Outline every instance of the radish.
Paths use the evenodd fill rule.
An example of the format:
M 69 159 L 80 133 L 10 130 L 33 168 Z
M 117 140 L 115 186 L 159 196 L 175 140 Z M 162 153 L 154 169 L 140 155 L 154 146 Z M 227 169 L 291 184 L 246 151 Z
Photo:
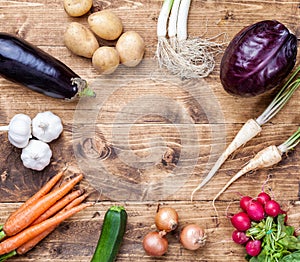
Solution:
M 246 234 L 246 233 L 241 231 L 235 230 L 234 230 L 232 234 L 232 239 L 235 243 L 243 245 L 244 244 L 248 242 L 249 238 Z
M 253 199 L 249 196 L 243 196 L 240 200 L 240 206 L 245 212 L 247 209 L 249 204 L 252 200 Z
M 257 201 L 253 200 L 254 201 L 250 201 L 247 207 L 247 213 L 250 219 L 256 221 L 262 221 L 260 220 L 264 219 L 265 214 L 263 206 Z
M 280 206 L 278 202 L 274 200 L 270 200 L 265 203 L 264 207 L 266 214 L 270 216 L 275 217 L 279 214 L 280 214 L 281 210 Z
M 247 242 L 246 247 L 245 246 L 247 254 L 249 254 L 251 256 L 256 256 L 260 254 L 261 250 L 261 241 L 259 240 L 249 240 L 251 241 Z
M 244 231 L 248 230 L 251 226 L 251 221 L 248 215 L 244 212 L 240 212 L 235 214 L 231 217 L 231 222 L 232 224 L 236 229 L 240 231 Z
M 285 142 L 278 146 L 272 145 L 258 152 L 239 172 L 233 176 L 227 184 L 218 193 L 213 200 L 213 206 L 215 207 L 214 203 L 219 196 L 234 182 L 239 178 L 248 172 L 266 167 L 269 167 L 278 163 L 282 160 L 282 155 L 295 147 L 300 141 L 300 127 L 290 138 L 288 138 Z
M 259 193 L 257 197 L 257 201 L 261 203 L 262 205 L 266 205 L 264 204 L 272 198 L 269 196 L 270 195 L 264 192 L 260 192 L 262 193 Z
M 261 126 L 263 125 L 273 118 L 282 108 L 289 100 L 293 94 L 297 89 L 300 85 L 300 79 L 293 80 L 300 71 L 300 66 L 291 76 L 273 100 L 265 110 L 258 118 L 254 119 L 250 119 L 245 123 L 232 141 L 221 155 L 212 168 L 208 174 L 202 181 L 193 191 L 191 195 L 191 199 L 193 199 L 194 194 L 200 189 L 207 183 L 208 183 L 228 157 L 237 149 L 245 144 L 254 137 L 261 132 L 262 128 Z

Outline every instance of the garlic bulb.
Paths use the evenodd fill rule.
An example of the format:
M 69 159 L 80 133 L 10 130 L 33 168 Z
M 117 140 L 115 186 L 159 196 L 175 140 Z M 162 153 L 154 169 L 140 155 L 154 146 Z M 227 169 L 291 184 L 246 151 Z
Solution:
M 60 118 L 56 115 L 49 111 L 44 112 L 38 113 L 32 121 L 32 132 L 33 136 L 42 141 L 48 143 L 58 138 L 62 131 L 63 130 L 63 126 Z
M 50 162 L 50 160 L 52 156 L 52 152 L 48 144 L 42 141 L 32 139 L 26 147 L 22 149 L 21 158 L 24 166 L 31 169 L 40 171 L 44 169 Z
M 8 138 L 11 144 L 18 148 L 23 148 L 28 145 L 29 140 L 32 136 L 31 135 L 31 119 L 28 115 L 22 114 L 16 114 L 11 120 L 8 126 L 4 126 L 0 128 L 0 131 L 8 131 Z

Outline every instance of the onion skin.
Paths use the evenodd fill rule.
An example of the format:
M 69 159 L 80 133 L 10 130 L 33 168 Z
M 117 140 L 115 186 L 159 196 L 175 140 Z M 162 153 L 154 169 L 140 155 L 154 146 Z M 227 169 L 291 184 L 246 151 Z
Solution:
M 206 241 L 206 237 L 204 229 L 202 228 L 196 224 L 187 224 L 182 230 L 180 234 L 180 241 L 184 248 L 185 248 L 189 250 L 196 250 L 204 246 Z
M 162 231 L 161 232 L 153 231 L 154 232 L 150 232 L 144 237 L 143 242 L 143 247 L 146 253 L 150 256 L 161 256 L 165 254 L 167 252 L 168 248 L 168 242 L 166 238 L 165 237 L 166 232 Z
M 176 229 L 178 225 L 178 214 L 174 208 L 170 207 L 160 207 L 158 211 L 155 216 L 155 224 L 158 230 L 168 232 L 170 232 Z
M 27 87 L 32 90 L 54 98 L 67 99 L 71 99 L 78 95 L 80 85 L 86 85 L 86 81 L 82 79 L 68 67 L 60 61 L 44 51 L 22 39 L 10 34 L 4 33 L 0 33 L 0 75 L 9 80 Z
M 274 20 L 265 20 L 244 28 L 234 37 L 226 49 L 222 58 L 220 69 L 220 76 L 221 82 L 225 90 L 230 94 L 243 97 L 251 97 L 256 96 L 274 88 L 281 84 L 291 71 L 295 65 L 297 53 L 297 37 L 289 31 L 282 23 Z

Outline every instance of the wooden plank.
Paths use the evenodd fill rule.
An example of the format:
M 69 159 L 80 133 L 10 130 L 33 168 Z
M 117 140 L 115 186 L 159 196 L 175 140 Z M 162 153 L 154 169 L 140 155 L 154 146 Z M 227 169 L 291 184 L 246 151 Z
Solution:
M 79 18 L 68 17 L 60 0 L 0 0 L 0 30 L 19 35 L 61 60 L 89 82 L 98 95 L 94 100 L 82 99 L 70 102 L 49 98 L 0 78 L 0 125 L 6 125 L 16 113 L 25 113 L 33 117 L 39 112 L 49 110 L 60 116 L 64 124 L 64 132 L 59 139 L 51 143 L 53 154 L 51 165 L 41 172 L 32 171 L 25 168 L 20 159 L 21 150 L 10 145 L 6 133 L 0 133 L 0 224 L 23 202 L 35 192 L 52 176 L 68 164 L 70 173 L 83 171 L 87 177 L 80 186 L 101 191 L 93 194 L 88 199 L 98 203 L 69 219 L 27 255 L 13 258 L 9 261 L 62 261 L 79 262 L 90 261 L 100 233 L 105 211 L 112 205 L 121 204 L 125 206 L 129 216 L 127 231 L 117 261 L 242 261 L 245 254 L 244 249 L 231 241 L 232 228 L 225 212 L 237 212 L 239 194 L 255 196 L 259 191 L 266 179 L 270 177 L 267 187 L 289 212 L 289 223 L 299 229 L 300 204 L 299 199 L 299 167 L 300 157 L 298 148 L 286 155 L 280 163 L 274 167 L 247 174 L 232 185 L 216 203 L 220 217 L 217 224 L 211 200 L 232 175 L 258 151 L 271 144 L 279 145 L 296 130 L 300 123 L 299 113 L 300 95 L 298 90 L 286 107 L 263 128 L 261 134 L 241 148 L 222 166 L 214 178 L 199 192 L 195 195 L 194 202 L 190 202 L 191 192 L 207 173 L 225 145 L 229 143 L 245 121 L 261 114 L 275 95 L 276 89 L 258 97 L 243 99 L 228 95 L 223 89 L 219 80 L 219 70 L 222 54 L 216 57 L 216 66 L 212 74 L 203 81 L 193 82 L 180 80 L 157 68 L 155 59 L 157 18 L 162 4 L 162 0 L 122 1 L 106 1 L 94 0 L 93 11 L 110 8 L 122 19 L 125 31 L 134 30 L 142 34 L 146 44 L 145 60 L 135 69 L 120 66 L 114 74 L 109 76 L 100 76 L 92 66 L 91 61 L 72 54 L 64 45 L 62 35 L 68 23 L 74 20 L 87 25 L 87 15 Z M 187 29 L 190 36 L 212 37 L 222 34 L 217 40 L 227 42 L 245 26 L 264 19 L 275 19 L 281 21 L 294 32 L 298 33 L 299 5 L 298 1 L 201 0 L 192 2 Z M 161 258 L 153 259 L 146 255 L 142 247 L 142 239 L 147 232 L 154 229 L 154 215 L 158 204 L 168 205 L 177 209 L 180 219 L 179 229 L 168 235 L 169 245 L 168 253 Z M 208 235 L 207 246 L 195 252 L 187 251 L 179 244 L 178 235 L 182 226 L 191 222 L 198 223 L 204 227 Z

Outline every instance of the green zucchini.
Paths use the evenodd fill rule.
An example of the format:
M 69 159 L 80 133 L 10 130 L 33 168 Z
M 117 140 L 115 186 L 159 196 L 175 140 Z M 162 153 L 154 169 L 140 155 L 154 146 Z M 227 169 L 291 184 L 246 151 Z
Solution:
M 100 236 L 94 253 L 91 262 L 111 262 L 115 261 L 125 233 L 127 221 L 127 213 L 123 206 L 111 206 L 107 211 L 105 215 Z

